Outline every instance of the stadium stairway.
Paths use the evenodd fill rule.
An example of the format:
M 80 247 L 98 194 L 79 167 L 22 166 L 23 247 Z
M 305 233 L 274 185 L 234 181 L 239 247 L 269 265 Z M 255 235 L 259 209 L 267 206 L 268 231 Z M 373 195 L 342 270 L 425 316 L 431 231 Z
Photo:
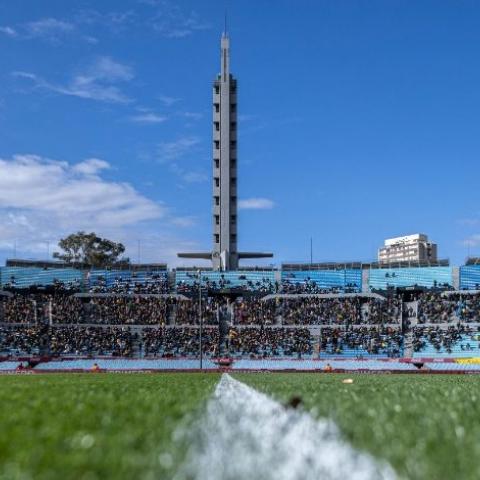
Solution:
M 405 312 L 403 319 L 404 322 L 407 321 L 409 326 L 413 327 L 417 325 L 418 307 L 418 301 L 412 301 L 410 302 L 404 302 L 403 305 L 403 312 Z M 412 315 L 409 315 L 410 310 L 412 313 Z
M 404 338 L 404 357 L 407 358 L 411 358 L 413 355 L 413 333 L 409 331 L 409 332 L 405 333 Z
M 133 356 L 137 358 L 142 358 L 143 356 L 143 347 L 142 349 L 143 341 L 143 327 L 137 326 L 133 326 L 132 325 L 131 330 L 135 337 L 135 333 L 137 338 L 133 337 L 135 338 L 132 344 Z

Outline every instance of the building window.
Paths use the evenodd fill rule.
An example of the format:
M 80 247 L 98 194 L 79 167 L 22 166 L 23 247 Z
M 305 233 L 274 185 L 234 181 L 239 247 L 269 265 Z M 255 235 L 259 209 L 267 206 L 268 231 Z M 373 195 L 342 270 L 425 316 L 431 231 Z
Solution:
M 230 145 L 231 143 L 231 148 L 236 148 L 237 144 L 236 140 L 231 140 Z
M 214 234 L 214 240 L 217 245 L 219 242 L 219 234 Z
M 220 87 L 219 85 L 215 85 L 214 90 L 215 88 L 215 93 L 217 96 L 220 92 Z
M 237 235 L 235 234 L 231 234 L 231 243 L 236 243 L 237 241 Z
M 237 127 L 237 123 L 235 122 L 231 122 L 230 125 L 231 130 L 235 130 Z
M 220 216 L 218 215 L 216 215 L 214 216 L 215 220 L 215 224 L 218 225 L 219 225 L 220 221 Z
M 235 224 L 237 220 L 237 216 L 235 215 L 231 215 L 231 223 L 234 224 Z
M 231 108 L 230 108 L 232 113 L 235 113 L 236 111 L 236 105 L 237 104 L 233 103 L 231 104 Z
M 215 149 L 218 150 L 220 149 L 220 142 L 219 140 L 215 140 L 214 142 L 215 146 Z
M 215 131 L 219 131 L 220 130 L 220 126 L 219 122 L 214 122 Z
M 237 185 L 237 179 L 235 178 L 231 178 L 231 186 L 234 187 Z
M 217 158 L 214 159 L 215 164 L 215 168 L 217 168 L 218 170 L 219 166 L 219 159 Z
M 215 112 L 215 113 L 219 113 L 219 109 L 220 107 L 218 103 L 216 103 L 214 104 Z
M 219 184 L 219 179 L 218 177 L 214 177 L 215 187 L 219 187 L 220 183 Z
M 217 205 L 218 207 L 220 203 L 219 199 L 219 196 L 215 196 L 214 199 L 216 207 Z

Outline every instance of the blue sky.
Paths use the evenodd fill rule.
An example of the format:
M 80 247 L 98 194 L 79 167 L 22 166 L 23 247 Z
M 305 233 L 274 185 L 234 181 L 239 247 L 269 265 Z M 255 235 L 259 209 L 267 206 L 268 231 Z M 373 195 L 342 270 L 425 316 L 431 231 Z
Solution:
M 276 262 L 308 260 L 311 236 L 317 261 L 372 260 L 385 237 L 424 232 L 439 244 L 440 256 L 460 265 L 467 254 L 480 254 L 479 154 L 480 148 L 480 3 L 471 1 L 373 1 L 243 0 L 228 3 L 232 69 L 239 81 L 239 196 L 244 206 L 239 215 L 239 249 L 273 251 Z M 125 242 L 132 260 L 177 262 L 176 251 L 209 250 L 211 238 L 211 83 L 219 68 L 219 44 L 226 0 L 115 0 L 63 2 L 50 0 L 2 0 L 0 8 L 0 262 L 9 257 L 46 258 L 62 236 L 82 228 Z

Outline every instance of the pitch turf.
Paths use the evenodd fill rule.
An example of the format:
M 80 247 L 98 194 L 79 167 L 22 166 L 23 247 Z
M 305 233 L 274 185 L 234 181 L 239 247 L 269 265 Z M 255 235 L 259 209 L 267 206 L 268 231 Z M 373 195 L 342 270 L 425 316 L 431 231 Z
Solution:
M 171 478 L 184 453 L 183 445 L 171 439 L 180 424 L 186 425 L 201 412 L 220 377 L 216 374 L 170 374 L 113 374 L 0 376 L 0 480 L 45 480 L 148 479 Z M 289 374 L 238 374 L 234 377 L 284 402 L 294 395 L 301 395 L 304 407 L 318 417 L 331 417 L 341 429 L 346 439 L 355 447 L 372 453 L 376 458 L 388 460 L 400 475 L 413 479 L 480 479 L 480 376 L 349 375 L 354 384 L 342 384 L 343 375 Z
M 306 408 L 318 417 L 332 417 L 353 446 L 371 453 L 378 458 L 388 460 L 399 475 L 411 479 L 447 480 L 452 479 L 480 479 L 480 376 L 452 375 L 367 375 L 262 374 L 253 375 L 243 374 L 235 377 L 253 387 L 286 402 L 293 395 L 301 395 Z M 354 384 L 342 384 L 343 378 L 353 378 Z

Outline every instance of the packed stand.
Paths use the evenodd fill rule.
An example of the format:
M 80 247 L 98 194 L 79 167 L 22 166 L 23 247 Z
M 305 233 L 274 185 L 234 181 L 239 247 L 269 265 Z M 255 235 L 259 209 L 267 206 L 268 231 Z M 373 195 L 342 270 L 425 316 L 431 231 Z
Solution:
M 200 320 L 199 313 L 199 309 L 200 303 L 198 299 L 194 299 L 190 300 L 181 300 L 175 301 L 172 305 L 172 316 L 175 320 L 175 324 L 180 325 L 198 325 Z M 202 322 L 206 325 L 218 325 L 217 310 L 220 306 L 225 305 L 225 302 L 214 297 L 210 297 L 206 298 L 202 298 L 201 306 Z
M 277 323 L 277 308 L 278 300 L 271 300 L 265 301 L 258 298 L 249 298 L 247 299 L 239 299 L 233 304 L 234 316 L 234 323 L 237 325 L 269 325 Z
M 390 328 L 363 327 L 344 329 L 332 328 L 322 328 L 321 333 L 321 349 L 320 353 L 335 355 L 350 355 L 358 357 L 365 355 L 378 355 L 396 358 L 403 356 L 403 336 L 401 331 Z
M 143 330 L 143 352 L 146 357 L 197 357 L 199 352 L 200 344 L 199 329 L 186 327 L 169 327 L 167 328 L 147 328 Z M 202 349 L 206 356 L 213 356 L 218 352 L 219 338 L 218 328 L 211 328 L 207 327 L 203 329 L 202 340 Z
M 289 298 L 283 299 L 279 302 L 277 311 L 281 317 L 283 325 L 299 325 L 356 324 L 361 322 L 361 301 L 359 297 L 345 298 L 329 298 L 307 297 Z
M 413 344 L 414 352 L 428 351 L 432 349 L 437 353 L 443 352 L 449 355 L 459 350 L 462 352 L 472 352 L 472 356 L 478 356 L 480 345 L 480 328 L 460 324 L 456 326 L 453 326 L 443 329 L 437 326 L 433 327 L 415 327 L 413 330 Z
M 259 358 L 289 356 L 300 357 L 313 354 L 312 338 L 309 330 L 305 328 L 259 327 L 261 328 L 249 327 L 242 328 L 232 328 L 229 333 L 226 340 L 226 350 L 230 355 L 237 356 L 247 356 L 251 358 Z
M 41 326 L 21 326 L 12 327 L 4 326 L 0 328 L 0 353 L 3 355 L 19 356 L 20 355 L 38 355 L 45 344 L 48 334 L 47 327 Z
M 0 296 L 0 323 L 7 323 L 11 324 L 16 323 L 24 323 L 26 324 L 35 323 L 37 316 L 37 303 L 34 296 L 16 294 L 10 297 L 4 296 Z
M 112 356 L 119 356 L 126 357 L 133 356 L 134 352 L 133 347 L 134 342 L 138 340 L 138 334 L 133 332 L 127 327 L 84 327 L 72 326 L 70 327 L 55 327 L 50 330 L 47 349 L 49 354 L 54 355 L 71 355 Z
M 69 324 L 73 323 L 88 324 L 119 325 L 165 325 L 168 321 L 170 299 L 163 298 L 136 296 L 114 296 L 94 297 L 54 296 L 51 300 L 53 322 L 59 324 Z
M 391 324 L 400 323 L 402 312 L 402 298 L 399 296 L 389 296 L 382 300 L 375 298 L 369 298 L 363 302 L 362 309 L 362 318 L 361 323 L 368 324 Z

